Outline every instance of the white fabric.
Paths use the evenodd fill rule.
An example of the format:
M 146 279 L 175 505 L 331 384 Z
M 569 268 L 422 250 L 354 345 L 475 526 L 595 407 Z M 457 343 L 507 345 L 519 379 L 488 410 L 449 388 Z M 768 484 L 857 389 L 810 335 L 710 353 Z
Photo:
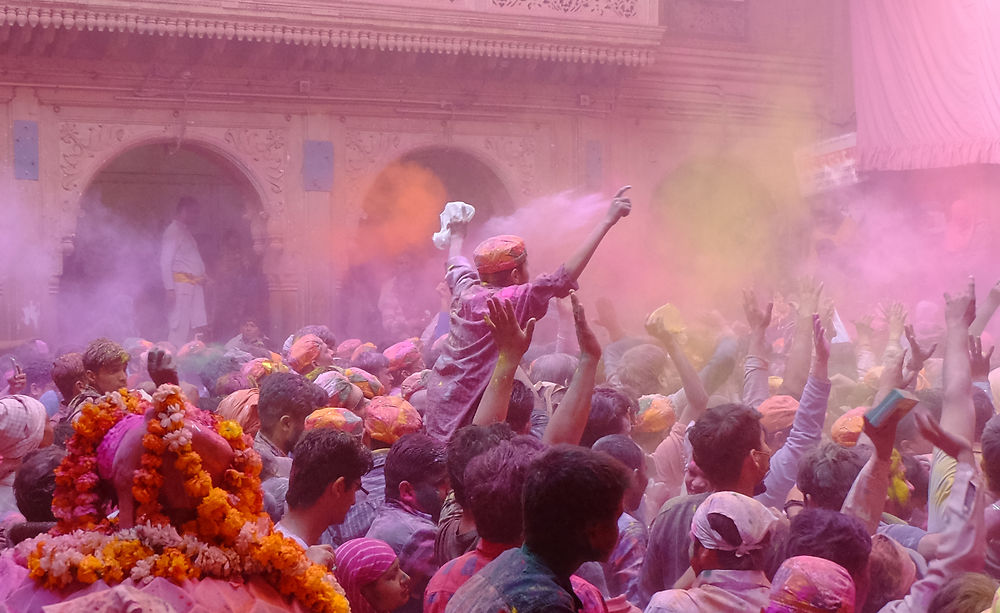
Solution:
M 761 548 L 768 537 L 777 518 L 768 508 L 753 499 L 738 493 L 729 491 L 713 493 L 698 507 L 692 520 L 692 535 L 707 549 L 719 551 L 731 551 L 741 557 Z M 740 544 L 731 544 L 710 526 L 709 519 L 710 514 L 720 514 L 732 520 L 738 531 L 741 540 Z
M 432 239 L 435 246 L 439 249 L 444 249 L 448 246 L 451 236 L 449 225 L 454 222 L 467 223 L 473 219 L 476 211 L 473 206 L 464 202 L 454 201 L 446 204 L 440 215 L 441 226 L 441 230 L 433 235 Z
M 45 407 L 37 400 L 27 395 L 17 395 L 0 398 L 0 459 L 13 460 L 19 459 L 39 446 L 43 436 L 47 417 Z
M 205 275 L 205 267 L 199 252 L 197 244 L 189 229 L 177 219 L 168 225 L 163 235 L 160 263 L 161 275 L 165 289 L 170 290 L 175 288 L 173 273 L 177 272 L 200 276 Z
M 190 341 L 192 330 L 207 325 L 207 317 L 203 286 L 186 283 L 178 283 L 175 287 L 175 305 L 169 316 L 169 326 L 168 341 L 178 348 Z
M 1000 4 L 994 0 L 851 0 L 853 74 L 857 117 L 857 153 L 861 170 L 901 170 L 1000 162 L 1000 62 Z

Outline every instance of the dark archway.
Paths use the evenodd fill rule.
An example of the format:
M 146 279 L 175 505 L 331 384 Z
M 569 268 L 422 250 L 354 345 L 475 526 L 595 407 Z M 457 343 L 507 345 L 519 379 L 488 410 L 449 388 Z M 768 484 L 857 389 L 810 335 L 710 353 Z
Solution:
M 137 336 L 157 341 L 166 337 L 165 297 L 159 266 L 162 232 L 172 219 L 179 197 L 192 196 L 202 204 L 199 226 L 193 231 L 210 280 L 205 290 L 211 340 L 224 340 L 235 334 L 241 317 L 256 316 L 267 329 L 267 294 L 259 259 L 253 252 L 249 214 L 262 208 L 258 197 L 246 178 L 223 157 L 202 147 L 162 142 L 138 146 L 116 157 L 99 172 L 83 194 L 73 252 L 65 257 L 58 304 L 60 335 L 69 342 L 84 342 L 100 335 L 120 339 Z
M 513 199 L 497 173 L 477 157 L 460 149 L 435 146 L 414 150 L 390 164 L 380 172 L 366 193 L 362 204 L 363 211 L 337 312 L 336 325 L 340 333 L 384 343 L 419 334 L 440 307 L 440 299 L 434 288 L 443 279 L 445 254 L 433 247 L 430 236 L 440 228 L 439 215 L 445 202 L 459 200 L 471 203 L 477 208 L 477 221 L 508 213 L 514 208 Z M 396 316 L 385 317 L 388 312 L 395 312 Z

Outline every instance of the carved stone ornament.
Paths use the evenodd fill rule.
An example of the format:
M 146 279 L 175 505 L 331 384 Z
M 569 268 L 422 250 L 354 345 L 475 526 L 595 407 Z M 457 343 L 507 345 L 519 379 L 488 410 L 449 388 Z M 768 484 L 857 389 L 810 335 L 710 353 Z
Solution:
M 508 7 L 517 6 L 529 9 L 547 9 L 557 12 L 572 14 L 577 13 L 586 13 L 598 16 L 613 15 L 626 18 L 635 16 L 638 10 L 637 5 L 637 0 L 491 0 L 493 5 L 500 7 Z
M 396 7 L 380 7 L 377 3 L 360 5 L 347 2 L 283 4 L 280 10 L 259 9 L 242 11 L 218 8 L 218 3 L 172 3 L 162 6 L 118 0 L 97 0 L 85 3 L 50 0 L 40 7 L 38 0 L 8 0 L 0 4 L 0 26 L 116 32 L 153 36 L 249 41 L 304 46 L 371 49 L 387 52 L 423 53 L 528 59 L 578 63 L 606 63 L 627 66 L 643 66 L 651 64 L 663 33 L 655 17 L 654 0 L 479 0 L 480 8 L 469 12 L 475 22 L 488 12 L 488 27 L 464 27 L 449 23 L 431 9 L 416 7 L 407 13 L 411 27 L 401 29 Z M 525 25 L 519 16 L 501 14 L 505 6 L 544 10 L 562 17 L 576 15 L 591 23 L 569 24 L 565 31 L 540 31 Z M 626 20 L 604 36 L 582 36 L 578 26 L 602 28 L 601 19 Z
M 521 195 L 529 197 L 533 194 L 538 161 L 537 156 L 538 145 L 535 138 L 528 136 L 512 136 L 494 137 L 490 136 L 483 139 L 483 148 L 490 156 L 498 161 L 518 183 Z
M 126 142 L 126 127 L 119 125 L 96 123 L 61 123 L 59 127 L 61 184 L 63 190 L 80 193 L 84 187 L 81 183 L 81 179 L 85 180 L 90 177 L 82 176 L 84 170 L 88 168 L 99 154 L 110 148 L 116 148 Z
M 261 178 L 267 182 L 267 186 L 272 194 L 282 194 L 284 190 L 284 181 L 289 160 L 289 156 L 286 136 L 283 132 L 272 129 L 257 129 L 242 128 L 226 130 L 223 140 L 252 161 L 252 167 L 261 172 Z

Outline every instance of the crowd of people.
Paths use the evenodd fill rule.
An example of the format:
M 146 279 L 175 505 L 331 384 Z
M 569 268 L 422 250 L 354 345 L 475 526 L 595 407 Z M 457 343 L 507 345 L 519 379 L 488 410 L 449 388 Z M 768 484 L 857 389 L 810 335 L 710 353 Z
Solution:
M 464 222 L 448 227 L 446 282 L 451 295 L 446 332 L 430 342 L 410 337 L 381 347 L 364 339 L 337 340 L 326 325 L 305 325 L 276 347 L 251 318 L 224 347 L 193 340 L 96 339 L 84 347 L 58 348 L 35 339 L 6 355 L 0 414 L 0 611 L 319 611 L 463 613 L 736 611 L 797 612 L 981 612 L 1000 608 L 1000 444 L 1000 374 L 981 338 L 1000 301 L 1000 286 L 978 303 L 972 281 L 959 293 L 916 305 L 913 326 L 900 303 L 859 315 L 852 334 L 815 281 L 764 305 L 752 290 L 743 294 L 744 321 L 715 316 L 688 326 L 673 307 L 660 308 L 632 333 L 605 300 L 593 326 L 575 294 L 580 276 L 606 234 L 628 214 L 632 203 L 619 191 L 602 220 L 557 271 L 530 278 L 526 244 L 518 236 L 496 236 L 476 246 L 472 262 L 463 255 Z M 552 343 L 535 338 L 535 326 L 552 305 L 558 329 Z M 174 309 L 196 272 L 172 270 L 164 259 L 164 280 L 177 282 Z M 198 316 L 170 328 L 191 335 Z

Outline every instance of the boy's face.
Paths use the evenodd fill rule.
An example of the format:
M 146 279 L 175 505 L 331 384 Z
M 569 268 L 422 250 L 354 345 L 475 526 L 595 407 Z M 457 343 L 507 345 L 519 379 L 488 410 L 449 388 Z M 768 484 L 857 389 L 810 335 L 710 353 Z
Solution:
M 256 322 L 252 321 L 245 322 L 241 328 L 241 333 L 244 340 L 250 342 L 255 341 L 261 338 L 261 334 L 260 329 Z
M 127 387 L 127 362 L 123 362 L 110 366 L 100 367 L 96 372 L 92 371 L 87 371 L 87 375 L 91 386 L 101 393 L 106 393 Z

